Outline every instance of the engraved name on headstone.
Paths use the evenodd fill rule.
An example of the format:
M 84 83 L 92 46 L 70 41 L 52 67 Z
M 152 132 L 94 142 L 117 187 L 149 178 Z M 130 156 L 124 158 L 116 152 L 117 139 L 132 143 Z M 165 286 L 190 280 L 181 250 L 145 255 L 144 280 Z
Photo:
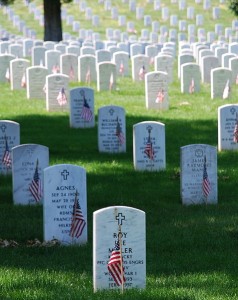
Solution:
M 237 150 L 238 148 L 238 105 L 234 104 L 229 104 L 218 107 L 218 149 L 219 151 L 226 150 Z
M 102 289 L 132 289 L 130 288 L 143 289 L 146 285 L 146 247 L 145 224 L 145 212 L 135 208 L 123 206 L 116 206 L 112 207 L 109 207 L 98 210 L 93 213 L 93 283 L 95 292 Z M 117 265 L 113 264 L 112 258 L 116 254 L 120 255 L 121 260 Z M 118 271 L 114 273 L 113 269 L 117 269 Z
M 165 125 L 159 122 L 151 121 L 145 121 L 135 124 L 133 127 L 133 156 L 134 166 L 135 170 L 142 171 L 157 171 L 162 170 L 166 168 L 165 139 Z
M 82 87 L 78 88 L 74 88 L 70 90 L 70 127 L 75 128 L 86 128 L 93 127 L 95 126 L 94 105 L 94 90 L 90 88 L 85 87 Z
M 13 193 L 13 198 L 14 204 L 21 204 L 26 205 L 31 204 L 42 203 L 43 199 L 43 181 L 42 176 L 44 168 L 49 167 L 49 151 L 48 147 L 36 144 L 23 144 L 12 148 L 12 171 Z
M 107 152 L 111 153 L 126 152 L 126 129 L 125 112 L 124 108 L 119 106 L 110 105 L 99 108 L 98 113 L 98 144 L 99 152 Z
M 180 182 L 180 188 L 182 203 L 186 205 L 195 204 L 217 204 L 218 199 L 217 198 L 217 151 L 216 147 L 204 144 L 194 144 L 190 145 L 184 146 L 180 148 L 180 167 L 181 171 Z
M 86 181 L 86 173 L 85 169 L 79 166 L 68 164 L 59 164 L 44 169 L 44 204 L 43 208 L 44 226 L 44 240 L 48 241 L 53 239 L 57 239 L 63 244 L 67 245 L 74 244 L 83 244 L 87 242 L 87 204 Z
M 16 146 L 20 144 L 20 127 L 19 123 L 13 121 L 5 120 L 0 120 L 0 170 L 0 174 L 6 175 L 11 173 L 12 169 L 12 164 L 11 149 Z

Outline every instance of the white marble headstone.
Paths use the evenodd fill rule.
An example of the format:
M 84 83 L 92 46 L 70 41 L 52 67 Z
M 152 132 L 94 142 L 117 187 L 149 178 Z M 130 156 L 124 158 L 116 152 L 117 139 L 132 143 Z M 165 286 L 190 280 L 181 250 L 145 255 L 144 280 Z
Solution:
M 132 77 L 133 81 L 142 81 L 142 83 L 145 79 L 145 75 L 149 70 L 150 65 L 149 64 L 150 60 L 149 56 L 144 55 L 140 54 L 141 55 L 136 55 L 131 58 L 132 66 Z
M 200 91 L 200 87 L 201 75 L 199 65 L 195 63 L 186 63 L 181 66 L 181 92 L 184 93 L 188 93 L 192 94 Z
M 116 82 L 117 78 L 116 71 L 116 66 L 114 63 L 108 62 L 102 62 L 97 65 L 97 89 L 98 91 L 111 90 L 116 90 Z
M 69 81 L 72 82 L 77 82 L 78 80 L 78 57 L 74 54 L 62 54 L 60 57 L 60 69 L 62 73 L 68 76 L 69 76 Z
M 171 55 L 163 54 L 159 54 L 159 55 L 155 57 L 155 71 L 166 72 L 168 75 L 168 82 L 171 83 L 173 82 L 173 67 L 174 61 L 172 56 Z
M 75 128 L 86 128 L 93 127 L 95 126 L 94 105 L 94 90 L 90 88 L 85 87 L 82 87 L 78 88 L 74 88 L 70 90 L 70 127 Z
M 67 111 L 69 108 L 69 76 L 62 74 L 51 74 L 53 75 L 48 75 L 46 78 L 46 107 L 47 111 Z
M 230 70 L 231 69 L 219 67 L 221 68 L 216 68 L 211 70 L 211 99 L 218 98 L 224 99 L 228 99 L 230 97 L 231 91 L 232 75 L 232 71 Z
M 33 40 L 31 39 L 23 39 L 23 56 L 26 57 L 27 57 L 31 56 L 31 50 L 33 46 Z
M 68 164 L 58 164 L 44 169 L 44 203 L 43 207 L 44 225 L 44 240 L 48 241 L 54 239 L 58 239 L 63 244 L 83 244 L 87 242 L 87 204 L 86 181 L 86 173 L 85 169 L 79 166 Z
M 117 76 L 121 77 L 128 76 L 129 76 L 129 54 L 126 52 L 122 51 L 118 51 L 113 54 L 113 57 L 112 62 L 115 63 L 116 66 Z
M 11 149 L 16 146 L 20 144 L 20 127 L 19 123 L 13 121 L 5 120 L 0 120 L 0 159 L 0 174 L 6 175 L 11 173 L 12 169 L 12 164 Z
M 139 43 L 133 43 L 130 47 L 130 56 L 131 58 L 137 55 L 141 55 L 143 53 L 143 49 L 141 44 Z
M 156 72 L 150 72 L 145 75 L 145 92 L 146 104 L 146 108 L 151 109 L 162 110 L 166 110 L 169 108 L 168 89 L 168 74 L 164 72 L 160 72 L 154 71 Z
M 180 188 L 182 203 L 186 205 L 195 204 L 217 204 L 218 199 L 217 190 L 217 151 L 216 147 L 204 144 L 194 144 L 181 147 L 180 152 Z
M 27 81 L 26 85 L 27 93 L 27 98 L 30 99 L 34 98 L 37 99 L 45 99 L 45 93 L 44 89 L 46 77 L 49 74 L 48 69 L 42 66 L 33 66 L 26 69 L 26 77 Z
M 126 127 L 125 112 L 124 108 L 119 106 L 110 105 L 99 108 L 98 113 L 98 144 L 99 152 L 117 153 L 126 151 Z
M 43 193 L 43 181 L 42 176 L 44 168 L 49 167 L 49 151 L 48 147 L 36 144 L 23 144 L 12 148 L 12 171 L 13 193 L 13 198 L 14 204 L 21 204 L 26 205 L 31 204 L 42 203 Z M 40 180 L 36 183 L 35 177 L 37 175 Z
M 45 67 L 49 70 L 49 74 L 61 73 L 60 72 L 60 58 L 61 52 L 56 50 L 47 50 L 45 53 Z
M 26 87 L 26 70 L 29 66 L 30 68 L 30 61 L 25 59 L 12 59 L 10 63 L 10 72 L 11 78 L 10 82 L 11 86 L 11 90 L 22 89 Z M 25 75 L 25 80 L 23 80 L 23 79 Z
M 229 68 L 232 72 L 232 83 L 238 84 L 238 58 L 237 56 L 232 58 L 229 61 Z
M 96 82 L 97 78 L 96 69 L 96 59 L 94 55 L 84 55 L 78 57 L 78 78 L 79 82 L 84 82 L 90 86 L 90 85 L 92 82 Z
M 234 104 L 229 104 L 221 106 L 218 109 L 218 149 L 219 151 L 226 150 L 237 150 L 238 148 L 238 105 Z
M 111 54 L 109 50 L 103 49 L 98 49 L 100 50 L 96 50 L 95 54 L 96 58 L 96 62 L 98 65 L 98 63 L 107 61 L 110 62 L 111 60 Z
M 8 54 L 0 54 L 0 82 L 5 82 L 10 81 L 10 61 L 14 59 L 15 57 L 15 56 Z M 6 74 L 8 73 L 9 73 L 7 77 Z
M 15 43 L 9 45 L 9 53 L 14 56 L 18 58 L 23 58 L 23 46 L 16 43 L 14 44 Z
M 181 67 L 184 63 L 195 62 L 194 56 L 192 54 L 188 54 L 186 53 L 184 54 L 180 54 L 178 57 L 178 78 L 180 78 L 181 71 Z
M 165 140 L 165 125 L 159 122 L 151 121 L 146 121 L 135 124 L 133 127 L 133 156 L 134 166 L 135 170 L 142 171 L 158 171 L 162 170 L 166 168 L 166 163 Z
M 32 65 L 34 66 L 38 65 L 43 66 L 45 65 L 45 53 L 47 50 L 47 48 L 43 46 L 34 46 L 31 48 L 32 60 Z
M 102 289 L 121 289 L 123 284 L 123 289 L 132 289 L 130 288 L 143 289 L 146 285 L 146 251 L 145 212 L 135 208 L 124 206 L 113 206 L 98 210 L 93 213 L 93 283 L 95 292 Z M 122 267 L 123 271 L 118 273 L 118 276 L 113 277 L 108 270 L 108 265 L 113 249 L 118 241 L 120 245 L 122 261 Z
M 218 58 L 213 55 L 214 56 L 208 55 L 210 56 L 205 56 L 201 58 L 200 64 L 201 74 L 201 78 L 203 83 L 207 83 L 210 84 L 211 82 L 211 70 L 219 67 L 219 63 Z

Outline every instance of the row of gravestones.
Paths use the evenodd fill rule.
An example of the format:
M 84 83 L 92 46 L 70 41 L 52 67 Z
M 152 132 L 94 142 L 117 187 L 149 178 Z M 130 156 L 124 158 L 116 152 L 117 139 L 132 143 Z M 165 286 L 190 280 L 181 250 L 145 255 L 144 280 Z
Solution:
M 30 62 L 24 59 L 15 59 L 12 55 L 6 54 L 0 55 L 0 64 L 1 68 L 0 75 L 0 81 L 5 82 L 6 80 L 10 81 L 12 90 L 26 88 L 27 92 L 27 98 L 46 99 L 47 106 L 47 110 L 53 110 L 62 109 L 62 105 L 59 106 L 56 100 L 61 89 L 64 88 L 66 99 L 68 95 L 68 86 L 70 79 L 75 78 L 75 72 L 79 74 L 80 81 L 84 81 L 89 84 L 96 79 L 98 90 L 116 90 L 116 80 L 118 73 L 122 76 L 129 74 L 129 60 L 128 55 L 124 52 L 120 52 L 114 53 L 114 57 L 115 63 L 107 62 L 99 62 L 96 67 L 95 57 L 91 55 L 86 55 L 79 58 L 79 67 L 78 61 L 75 55 L 66 54 L 61 56 L 60 69 L 61 73 L 49 75 L 51 68 L 51 73 L 58 65 L 57 56 L 54 55 L 56 51 L 52 50 L 48 50 L 51 59 L 47 59 L 47 64 L 48 68 L 41 66 L 29 66 Z M 173 57 L 165 53 L 167 52 L 162 52 L 154 59 L 155 67 L 163 72 L 156 72 L 148 73 L 150 66 L 150 60 L 149 56 L 143 55 L 135 55 L 132 59 L 132 76 L 134 81 L 145 81 L 146 93 L 146 102 L 148 108 L 153 107 L 160 109 L 168 109 L 168 92 L 168 83 L 172 82 L 173 66 Z M 105 55 L 106 50 L 98 50 L 104 54 Z M 168 48 L 171 52 L 174 51 L 172 47 Z M 160 97 L 157 96 L 160 90 Z M 65 100 L 63 104 L 67 104 Z M 10 68 L 7 67 L 10 63 Z
M 69 110 L 69 93 L 70 95 L 70 115 L 72 127 L 78 127 L 74 124 L 75 106 L 74 99 L 79 100 L 80 95 L 80 91 L 74 90 L 69 91 L 69 76 L 60 73 L 48 75 L 48 69 L 40 66 L 27 67 L 23 60 L 15 59 L 10 61 L 10 73 L 9 78 L 12 89 L 19 87 L 26 87 L 27 93 L 27 98 L 46 99 L 46 109 L 49 111 Z M 162 71 L 148 72 L 148 63 L 149 57 L 138 55 L 132 58 L 133 77 L 135 81 L 140 80 L 145 82 L 145 95 L 146 107 L 150 109 L 165 110 L 169 108 L 168 87 L 169 83 L 173 80 L 172 76 L 173 66 L 173 57 L 169 55 L 164 55 L 158 56 L 155 63 L 155 67 L 164 70 Z M 207 62 L 206 69 L 211 75 L 211 98 L 221 98 L 225 99 L 230 97 L 232 83 L 237 83 L 237 69 L 238 59 L 232 54 L 230 57 L 230 69 L 222 67 L 214 68 L 215 66 L 212 62 L 217 58 L 211 55 L 202 57 Z M 200 92 L 200 83 L 201 75 L 200 66 L 194 62 L 186 63 L 182 62 L 195 59 L 191 53 L 184 52 L 179 58 L 181 73 L 181 92 L 186 93 Z M 102 62 L 98 64 L 97 81 L 98 90 L 116 90 L 116 65 L 109 62 Z M 88 59 L 88 65 L 82 64 L 83 68 L 81 70 L 90 85 L 87 72 L 85 68 L 92 69 Z M 89 87 L 85 92 L 90 94 L 85 96 L 92 99 L 94 104 L 94 93 Z M 3 65 L 9 55 L 2 55 L 6 59 L 2 61 Z M 1 66 L 1 56 L 0 58 L 0 64 Z
M 144 7 L 134 7 L 135 2 L 133 6 L 136 13 L 136 19 L 139 20 L 144 19 L 144 26 L 148 27 L 152 25 L 152 34 L 147 29 L 143 29 L 141 33 L 141 40 L 148 40 L 150 36 L 151 40 L 156 39 L 156 34 L 160 25 L 158 21 L 153 21 L 150 15 L 144 15 Z M 185 31 L 187 27 L 187 20 L 178 20 L 178 15 L 169 15 L 169 8 L 161 5 L 160 1 L 154 1 L 154 10 L 161 10 L 161 16 L 163 21 L 170 19 L 170 26 L 175 27 L 179 25 L 179 31 Z M 126 22 L 126 15 L 118 15 L 118 8 L 104 3 L 106 11 L 110 10 L 112 19 L 118 20 L 118 26 L 120 27 L 127 26 L 128 32 L 136 33 L 134 22 Z M 67 15 L 67 11 L 63 8 L 62 13 L 62 20 L 65 20 L 67 25 L 71 25 L 73 32 L 79 32 L 81 29 L 80 35 L 84 36 L 83 31 L 86 31 L 80 28 L 80 22 L 74 19 L 74 15 Z M 100 19 L 98 15 L 93 15 L 91 7 L 87 7 L 86 2 L 82 1 L 80 4 L 80 11 L 85 13 L 85 18 L 88 20 L 92 20 L 92 26 L 99 26 L 100 22 Z M 195 11 L 194 7 L 190 6 L 187 9 L 187 19 L 190 20 L 196 19 L 196 26 L 202 26 L 204 21 L 202 13 L 195 16 Z M 222 38 L 223 28 L 223 24 L 215 24 L 215 32 L 209 32 L 208 37 L 213 41 L 215 37 Z M 29 5 L 29 12 L 34 13 L 34 18 L 40 22 L 40 25 L 43 25 L 43 17 L 40 13 L 39 9 L 33 5 Z M 121 32 L 118 29 L 114 31 L 109 28 L 108 31 L 107 38 L 111 40 L 119 40 Z M 236 31 L 236 20 L 234 20 L 231 27 L 225 28 L 225 39 L 232 37 L 232 30 Z M 220 7 L 212 7 L 212 18 L 215 20 L 220 18 Z M 188 29 L 188 34 L 191 38 L 195 38 L 193 24 L 189 24 Z M 204 40 L 204 33 L 200 34 L 200 27 L 197 35 L 200 40 Z M 210 4 L 203 4 L 206 9 L 210 9 Z M 186 8 L 186 4 L 183 0 L 181 7 Z M 171 39 L 175 39 L 174 32 L 170 36 Z M 20 20 L 13 20 L 13 22 L 20 22 Z M 168 29 L 160 30 L 168 32 Z M 10 13 L 12 19 L 13 19 L 12 12 Z M 161 37 L 163 37 L 162 32 L 161 33 Z M 179 3 L 179 9 L 180 7 L 180 1 Z M 160 27 L 166 27 L 165 25 Z M 157 40 L 158 42 L 158 35 Z
M 44 42 L 39 40 L 35 41 L 28 39 L 17 39 L 19 40 L 3 41 L 0 42 L 0 54 L 10 54 L 18 58 L 31 58 L 32 66 L 41 64 L 49 68 L 49 71 L 52 71 L 51 66 L 49 63 L 54 55 L 54 62 L 59 66 L 60 64 L 60 56 L 64 54 L 75 54 L 77 57 L 85 55 L 94 55 L 97 63 L 104 61 L 115 61 L 114 55 L 119 52 L 125 52 L 131 58 L 136 55 L 140 54 L 144 54 L 152 58 L 161 53 L 169 54 L 174 57 L 176 52 L 176 44 L 173 42 L 160 43 L 132 42 L 133 43 L 125 42 L 118 43 L 107 41 L 98 41 L 94 43 L 89 41 L 81 42 L 72 41 L 70 42 L 65 41 L 60 43 L 48 42 Z M 193 45 L 203 45 L 208 48 L 215 53 L 215 48 L 218 47 L 229 48 L 229 52 L 233 53 L 237 53 L 237 42 L 233 42 L 227 43 L 222 41 L 213 43 L 206 41 L 189 43 L 193 48 Z M 179 47 L 185 43 L 185 41 L 179 42 Z
M 159 21 L 152 21 L 151 16 L 147 14 L 144 18 L 145 27 L 152 25 L 152 33 L 147 29 L 142 29 L 141 34 L 140 41 L 162 42 L 166 41 L 167 37 L 172 41 L 188 39 L 190 42 L 194 42 L 196 38 L 195 25 L 191 24 L 187 25 L 187 20 L 178 20 L 178 15 L 171 15 L 170 20 L 171 26 L 175 27 L 179 25 L 179 29 L 181 32 L 177 35 L 177 30 L 173 28 L 169 29 L 164 25 L 160 26 Z M 215 24 L 215 28 L 214 32 L 207 32 L 207 39 L 212 43 L 215 39 L 222 40 L 228 39 L 231 41 L 237 40 L 235 33 L 237 26 L 237 20 L 233 20 L 231 27 L 225 28 L 225 35 L 223 35 L 224 28 L 222 24 Z M 62 19 L 66 21 L 67 25 L 72 25 L 73 32 L 79 32 L 79 37 L 84 39 L 89 38 L 100 39 L 100 33 L 94 33 L 90 30 L 80 29 L 80 21 L 74 21 L 74 17 L 71 15 L 67 16 L 67 12 L 62 9 Z M 19 16 L 15 15 L 12 8 L 5 8 L 3 13 L 7 14 L 9 19 L 12 20 L 14 26 L 18 28 L 24 35 L 31 38 L 36 36 L 36 32 L 26 27 L 25 22 L 21 20 Z M 122 40 L 120 41 L 130 40 L 130 38 L 135 39 L 136 35 L 130 36 L 126 32 L 122 32 L 118 29 L 107 28 L 106 33 L 107 39 L 112 40 Z M 44 21 L 42 16 L 38 8 L 29 6 L 29 12 L 34 13 L 34 18 L 39 21 L 42 26 Z M 199 41 L 205 41 L 206 30 L 202 28 L 198 28 L 197 36 Z M 162 7 L 162 19 L 169 19 L 169 11 L 168 7 Z M 136 33 L 134 22 L 127 22 L 127 30 L 131 33 Z M 203 23 L 203 15 L 196 15 L 196 25 L 200 27 Z M 125 16 L 119 16 L 119 26 L 123 26 L 126 25 L 126 20 Z M 219 8 L 214 6 L 213 13 L 215 19 L 219 18 Z M 96 15 L 92 17 L 94 26 L 99 26 L 99 17 Z M 188 7 L 188 18 L 193 19 L 192 17 L 193 7 Z M 64 33 L 64 39 L 74 38 L 67 33 Z M 143 9 L 142 7 L 137 7 L 140 14 Z M 2 35 L 7 33 L 2 29 Z M 186 36 L 185 31 L 188 30 L 188 37 Z M 160 28 L 160 35 L 157 34 Z M 115 10 L 115 6 L 111 9 Z M 90 13 L 91 9 L 89 9 Z
M 18 198 L 29 199 L 29 192 L 31 195 L 31 200 L 28 204 L 41 202 L 43 196 L 43 222 L 44 240 L 49 241 L 55 238 L 64 245 L 87 243 L 87 227 L 88 227 L 87 216 L 86 172 L 84 168 L 78 166 L 67 164 L 62 164 L 49 167 L 49 155 L 48 148 L 44 146 L 31 144 L 18 146 L 14 147 L 10 150 L 10 146 L 19 142 L 19 125 L 13 122 L 7 121 L 1 121 L 1 131 L 5 131 L 5 136 L 1 139 L 5 144 L 9 143 L 4 152 L 3 160 L 9 168 L 12 160 L 14 198 L 18 204 L 25 204 L 21 202 L 18 202 Z M 146 275 L 145 230 L 145 213 L 137 209 L 128 207 L 110 207 L 94 212 L 93 221 L 94 230 L 93 231 L 93 256 L 94 290 L 120 287 L 129 288 L 144 288 Z M 112 260 L 117 251 L 121 257 L 120 261 L 116 264 Z M 114 268 L 118 268 L 119 265 L 124 268 L 115 275 Z M 12 158 L 9 157 L 9 152 L 12 151 Z M 115 247 L 119 244 L 119 248 Z
M 47 68 L 39 66 L 28 67 L 29 61 L 21 59 L 14 59 L 13 56 L 5 54 L 0 57 L 0 65 L 2 65 L 2 81 L 9 79 L 12 89 L 27 87 L 27 98 L 45 98 L 45 92 L 46 94 L 47 110 L 57 109 L 57 106 L 49 104 L 55 101 L 59 92 L 62 88 L 68 90 L 68 81 L 75 76 L 75 68 L 77 68 L 77 58 L 73 55 L 62 55 L 61 68 L 64 72 L 69 74 L 69 76 L 65 76 L 61 74 L 46 76 L 50 72 Z M 135 55 L 132 59 L 132 76 L 134 81 L 147 79 L 145 87 L 147 108 L 162 108 L 151 99 L 157 99 L 157 94 L 160 93 L 161 97 L 165 99 L 167 95 L 168 83 L 173 81 L 172 75 L 173 73 L 173 57 L 172 55 L 173 47 L 167 47 L 163 52 L 154 58 L 155 69 L 161 70 L 161 72 L 147 73 L 149 68 L 150 60 L 148 56 L 144 55 Z M 97 69 L 95 65 L 95 59 L 91 56 L 83 56 L 79 59 L 81 68 L 79 68 L 79 77 L 85 77 L 85 81 L 89 83 L 97 76 L 98 90 L 108 90 L 116 89 L 116 77 L 118 71 L 122 76 L 126 68 L 128 74 L 128 55 L 122 52 L 115 53 L 117 64 L 100 62 Z M 192 53 L 187 49 L 179 57 L 179 68 L 182 74 L 181 79 L 181 92 L 198 92 L 200 89 L 200 79 L 201 77 L 199 65 L 195 63 L 184 63 L 185 61 L 194 60 Z M 223 68 L 213 70 L 206 68 L 212 75 L 215 74 L 212 78 L 214 78 L 211 92 L 212 98 L 222 96 L 218 92 L 223 92 L 226 87 L 226 82 L 234 83 L 237 76 L 236 72 L 237 60 L 234 53 L 226 53 L 231 62 L 231 71 Z M 57 67 L 58 60 L 54 59 L 48 61 L 48 66 L 53 69 Z M 162 109 L 168 109 L 168 101 L 157 101 L 163 103 Z M 205 55 L 203 59 L 207 57 L 213 61 L 212 55 Z M 207 60 L 206 66 L 216 66 L 211 63 L 209 65 L 210 60 Z M 224 53 L 226 47 L 220 47 Z M 203 45 L 200 50 L 206 50 Z M 10 62 L 10 72 L 7 67 Z M 149 105 L 150 101 L 156 105 Z M 54 53 L 53 49 L 48 51 Z M 7 71 L 4 77 L 4 70 Z M 190 87 L 193 82 L 193 89 Z M 222 75 L 214 76 L 218 73 Z
M 97 86 L 98 90 L 116 89 L 116 76 L 128 76 L 129 72 L 129 58 L 126 52 L 121 51 L 113 53 L 113 58 L 114 64 L 110 62 L 111 53 L 106 50 L 97 50 L 97 57 L 90 55 L 84 55 L 78 58 L 72 54 L 61 54 L 56 50 L 50 50 L 46 51 L 45 50 L 37 55 L 36 63 L 41 63 L 45 55 L 46 67 L 29 67 L 30 61 L 16 59 L 11 55 L 6 54 L 0 56 L 0 65 L 2 65 L 2 73 L 0 77 L 2 81 L 6 81 L 6 73 L 4 77 L 4 70 L 8 73 L 8 64 L 10 64 L 10 71 L 8 77 L 11 80 L 11 89 L 21 88 L 26 85 L 32 90 L 27 89 L 28 98 L 45 98 L 42 85 L 48 73 L 60 71 L 69 76 L 69 80 L 74 81 L 78 77 L 79 81 L 84 81 L 88 82 L 93 81 L 97 78 Z M 184 43 L 180 43 L 186 47 L 181 47 L 181 51 L 178 58 L 178 74 L 181 79 L 181 92 L 188 93 L 199 92 L 200 88 L 200 81 L 211 83 L 211 98 L 228 98 L 231 84 L 237 82 L 237 43 L 225 44 L 211 44 L 195 43 L 191 45 Z M 140 54 L 132 56 L 132 77 L 134 81 L 143 80 L 151 65 L 153 65 L 156 71 L 166 72 L 168 75 L 168 83 L 173 82 L 173 65 L 175 48 L 173 43 L 169 43 L 162 48 L 160 53 L 156 56 L 158 49 L 154 46 L 148 48 L 148 55 L 144 55 Z M 30 79 L 35 77 L 28 74 L 27 70 L 39 77 L 39 80 L 33 78 L 32 83 Z M 134 44 L 130 47 L 137 49 L 139 53 L 141 46 Z M 45 47 L 36 46 L 38 50 Z M 29 84 L 25 82 L 29 76 Z M 104 79 L 99 75 L 103 73 Z M 58 84 L 62 84 L 58 78 Z M 33 88 L 34 84 L 39 88 Z M 165 87 L 164 95 L 167 95 Z M 162 88 L 158 85 L 158 89 Z
M 44 201 L 43 213 L 44 217 L 44 240 L 58 239 L 63 244 L 82 244 L 87 242 L 87 206 L 86 183 L 86 172 L 84 168 L 68 164 L 64 164 L 48 167 L 49 155 L 47 147 L 36 145 L 22 145 L 12 148 L 13 174 L 13 183 L 16 194 L 19 188 L 19 178 L 22 178 L 25 192 L 30 191 L 35 202 L 40 202 L 43 195 Z M 146 268 L 145 233 L 145 212 L 133 208 L 120 206 L 104 208 L 93 213 L 93 276 L 94 290 L 118 288 L 145 288 Z M 213 204 L 217 203 L 217 159 L 216 148 L 208 145 L 199 144 L 186 146 L 181 148 L 181 195 L 184 204 L 195 204 L 200 203 Z M 219 136 L 225 131 L 229 140 L 233 141 L 233 127 L 237 126 L 236 137 L 238 137 L 238 126 L 237 122 L 238 106 L 234 105 L 227 105 L 219 108 Z M 9 156 L 7 152 L 7 142 L 11 146 L 19 141 L 19 125 L 13 122 L 1 121 L 2 140 L 5 145 L 5 149 L 3 153 L 3 161 L 9 162 Z M 152 134 L 156 121 L 146 127 L 148 134 L 143 151 L 155 154 L 153 151 L 156 138 Z M 156 133 L 160 139 L 162 133 Z M 115 262 L 115 255 L 120 258 Z M 103 125 L 109 126 L 111 122 Z M 27 175 L 29 169 L 31 175 Z M 150 147 L 147 141 L 151 142 Z
M 98 41 L 94 43 L 86 41 L 81 43 L 73 41 L 56 43 L 52 42 L 34 41 L 30 39 L 17 39 L 19 40 L 1 41 L 0 44 L 0 54 L 10 54 L 18 58 L 31 58 L 32 65 L 37 65 L 42 64 L 48 67 L 48 61 L 55 55 L 54 59 L 59 65 L 60 61 L 60 55 L 65 54 L 73 54 L 77 56 L 90 55 L 94 55 L 97 63 L 104 61 L 114 61 L 113 57 L 116 52 L 124 52 L 131 57 L 140 54 L 144 54 L 150 57 L 156 56 L 160 53 L 172 51 L 172 54 L 175 55 L 175 42 L 159 43 L 140 43 L 136 42 L 130 43 L 118 43 L 107 41 Z M 174 49 L 167 49 L 172 47 Z
M 1 145 L 0 149 L 2 158 L 0 166 L 1 174 L 10 174 L 12 170 L 13 190 L 13 199 L 15 204 L 32 204 L 40 201 L 41 197 L 42 186 L 34 187 L 34 182 L 42 178 L 43 170 L 49 166 L 49 151 L 47 147 L 35 144 L 30 144 L 20 145 L 20 127 L 18 123 L 11 121 L 0 121 Z M 206 167 L 211 183 L 211 192 L 209 192 L 208 203 L 217 201 L 217 187 L 216 176 L 217 172 L 216 151 L 215 147 L 207 145 L 190 145 L 181 148 L 181 187 L 182 201 L 184 204 L 195 203 L 200 203 L 201 194 L 202 180 Z M 135 170 L 144 171 L 158 171 L 166 168 L 165 155 L 165 125 L 161 123 L 152 121 L 148 122 L 136 123 L 133 127 L 133 157 Z M 126 138 L 125 113 L 123 108 L 116 106 L 104 106 L 99 111 L 98 140 L 99 152 L 119 153 L 126 151 Z M 218 108 L 218 150 L 238 150 L 238 105 L 225 105 Z
M 238 61 L 237 56 L 238 50 L 237 43 L 209 45 L 200 43 L 194 43 L 192 46 L 187 43 L 183 43 L 179 49 L 178 62 L 178 77 L 180 77 L 181 83 L 181 92 L 191 93 L 200 91 L 200 82 L 211 84 L 211 98 L 221 98 L 226 99 L 230 97 L 231 91 L 231 84 L 238 84 Z M 187 80 L 184 81 L 184 76 L 190 78 L 190 82 Z
M 146 8 L 141 6 L 137 6 L 135 1 L 129 1 L 128 11 L 135 12 L 135 18 L 138 20 L 143 19 L 145 15 Z M 167 20 L 169 16 L 169 7 L 163 6 L 166 5 L 159 0 L 155 0 L 150 2 L 154 7 L 155 11 L 161 10 L 162 16 L 162 20 Z M 118 7 L 112 6 L 111 1 L 100 1 L 100 4 L 104 4 L 104 10 L 111 12 L 112 19 L 116 20 L 120 19 Z M 192 6 L 186 7 L 186 1 L 178 1 L 178 6 L 179 10 L 187 10 L 187 19 L 194 19 L 195 7 Z M 86 1 L 78 2 L 80 11 L 85 13 L 85 17 L 87 20 L 91 20 L 93 16 L 93 12 L 91 8 L 87 6 Z M 217 6 L 211 7 L 210 1 L 204 1 L 204 6 L 203 4 L 204 9 L 208 10 L 212 8 L 212 15 L 213 19 L 218 19 L 220 16 L 220 8 Z M 64 8 L 62 15 L 63 19 L 67 19 L 68 26 L 72 24 L 74 20 L 74 16 L 67 16 L 67 12 Z M 33 10 L 33 14 L 36 10 L 36 6 Z M 149 19 L 150 15 L 146 15 Z M 195 4 L 201 4 L 196 2 L 195 2 Z M 151 8 L 149 6 L 149 11 Z M 32 9 L 32 5 L 31 7 L 30 9 Z
M 31 57 L 32 65 L 39 65 L 41 63 L 46 66 L 47 62 L 51 57 L 47 58 L 45 52 L 49 50 L 53 50 L 57 51 L 54 53 L 58 60 L 59 65 L 59 55 L 64 54 L 75 54 L 76 56 L 89 55 L 95 55 L 97 63 L 103 61 L 112 61 L 114 53 L 124 51 L 131 57 L 140 54 L 144 54 L 148 56 L 156 56 L 161 52 L 172 52 L 173 56 L 175 55 L 176 46 L 175 42 L 154 43 L 144 42 L 124 42 L 100 41 L 93 42 L 91 41 L 63 41 L 58 43 L 52 42 L 44 42 L 40 40 L 24 39 L 20 38 L 0 42 L 0 54 L 4 54 L 8 53 L 18 58 L 26 58 Z M 221 46 L 226 48 L 230 47 L 229 52 L 237 53 L 237 41 L 228 43 L 223 41 L 210 42 L 208 41 L 188 43 L 192 47 L 199 44 L 209 48 L 209 46 L 214 53 L 216 47 Z M 182 41 L 178 43 L 179 46 L 185 44 L 186 41 Z M 51 52 L 47 52 L 47 55 L 51 56 Z M 97 50 L 104 50 L 105 52 L 101 52 Z M 167 49 L 172 48 L 174 49 Z

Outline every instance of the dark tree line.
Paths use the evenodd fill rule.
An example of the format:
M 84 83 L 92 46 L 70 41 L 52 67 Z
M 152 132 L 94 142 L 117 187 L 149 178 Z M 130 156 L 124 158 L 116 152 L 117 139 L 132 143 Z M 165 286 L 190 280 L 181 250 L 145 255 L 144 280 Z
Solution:
M 58 42 L 62 40 L 62 28 L 61 11 L 61 7 L 62 3 L 69 3 L 73 1 L 71 0 L 43 0 L 44 14 L 44 41 L 53 41 Z M 0 4 L 5 5 L 9 5 L 14 4 L 14 0 L 0 0 Z

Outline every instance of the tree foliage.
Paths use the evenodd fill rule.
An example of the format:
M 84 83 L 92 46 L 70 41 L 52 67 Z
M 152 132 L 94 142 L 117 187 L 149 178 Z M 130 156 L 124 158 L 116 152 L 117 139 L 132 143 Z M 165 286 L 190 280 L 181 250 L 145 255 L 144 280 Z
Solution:
M 6 5 L 4 6 L 9 5 L 14 3 L 14 0 L 0 0 L 0 4 L 2 5 Z
M 229 0 L 229 8 L 233 13 L 235 16 L 238 16 L 238 0 Z
M 8 5 L 13 4 L 15 0 L 0 0 L 0 4 L 3 5 Z M 69 3 L 73 1 L 74 0 L 61 0 L 61 3 Z M 28 1 L 30 2 L 31 0 Z

